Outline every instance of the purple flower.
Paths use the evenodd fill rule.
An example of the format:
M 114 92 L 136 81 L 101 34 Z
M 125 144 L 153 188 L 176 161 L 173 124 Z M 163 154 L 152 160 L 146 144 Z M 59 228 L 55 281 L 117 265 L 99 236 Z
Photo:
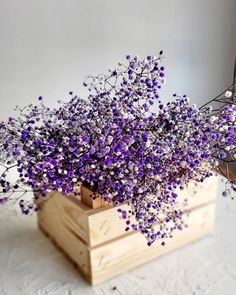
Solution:
M 104 164 L 108 167 L 110 167 L 112 164 L 112 160 L 108 155 L 105 159 Z
M 130 204 L 129 210 L 117 209 L 124 221 L 124 231 L 138 230 L 146 236 L 149 247 L 156 239 L 160 245 L 165 245 L 164 240 L 173 236 L 175 231 L 183 229 L 183 213 L 176 205 L 178 201 L 177 189 L 183 189 L 191 181 L 202 182 L 212 174 L 204 167 L 208 166 L 214 169 L 228 158 L 233 158 L 236 153 L 235 113 L 236 109 L 234 97 L 218 100 L 222 107 L 216 110 L 206 104 L 199 108 L 190 104 L 187 96 L 174 94 L 174 100 L 164 104 L 161 100 L 158 92 L 165 80 L 165 69 L 162 65 L 162 50 L 157 57 L 148 55 L 144 60 L 128 55 L 126 64 L 109 71 L 108 75 L 100 75 L 87 78 L 83 85 L 89 90 L 88 98 L 82 98 L 69 92 L 70 98 L 69 102 L 59 102 L 59 107 L 49 108 L 42 102 L 38 105 L 32 104 L 23 109 L 18 109 L 20 115 L 18 119 L 11 118 L 6 122 L 0 123 L 0 159 L 3 163 L 3 173 L 0 181 L 2 192 L 7 196 L 21 187 L 29 186 L 34 193 L 34 198 L 31 203 L 22 199 L 19 203 L 22 213 L 27 215 L 36 209 L 34 200 L 41 196 L 45 196 L 48 190 L 57 190 L 66 195 L 73 194 L 75 186 L 80 182 L 90 185 L 95 192 L 101 194 L 105 200 L 117 206 L 126 203 Z M 17 166 L 18 176 L 17 183 L 11 183 L 6 180 L 10 167 Z M 154 227 L 165 215 L 159 230 Z M 8 201 L 7 197 L 1 199 L 0 203 Z M 236 186 L 231 182 L 232 190 L 236 190 Z M 156 196 L 150 201 L 150 195 Z
M 87 135 L 83 135 L 85 136 L 82 136 L 82 141 L 86 143 L 90 142 L 89 141 L 89 137 Z

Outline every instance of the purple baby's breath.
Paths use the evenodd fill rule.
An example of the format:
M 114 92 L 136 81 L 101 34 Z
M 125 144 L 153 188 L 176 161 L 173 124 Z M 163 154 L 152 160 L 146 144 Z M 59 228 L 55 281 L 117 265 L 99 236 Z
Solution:
M 187 96 L 174 95 L 174 101 L 164 104 L 159 97 L 160 88 L 165 82 L 165 69 L 162 65 L 162 50 L 158 57 L 150 56 L 142 60 L 137 57 L 126 56 L 127 64 L 120 64 L 114 69 L 109 71 L 108 75 L 89 76 L 84 83 L 89 92 L 88 98 L 84 99 L 70 92 L 70 102 L 61 102 L 58 108 L 48 108 L 39 96 L 39 105 L 30 105 L 22 109 L 17 107 L 20 116 L 16 119 L 12 118 L 0 124 L 0 147 L 3 172 L 0 181 L 4 197 L 0 199 L 0 203 L 4 203 L 11 199 L 12 193 L 16 191 L 26 192 L 25 187 L 30 187 L 34 193 L 34 199 L 26 203 L 22 197 L 19 202 L 22 212 L 27 215 L 33 210 L 37 210 L 34 201 L 48 192 L 57 190 L 66 195 L 77 194 L 76 188 L 79 182 L 89 186 L 95 193 L 103 196 L 105 200 L 116 206 L 127 203 L 131 210 L 118 210 L 125 222 L 124 231 L 140 230 L 150 245 L 156 240 L 160 240 L 161 245 L 165 245 L 165 239 L 172 237 L 175 230 L 182 230 L 185 226 L 183 219 L 184 210 L 177 209 L 178 196 L 175 192 L 178 188 L 182 189 L 191 181 L 201 182 L 212 175 L 211 169 L 216 169 L 222 161 L 235 161 L 236 149 L 236 111 L 235 96 L 227 94 L 222 107 L 214 109 L 206 104 L 199 108 L 190 104 Z M 19 177 L 14 185 L 7 181 L 7 174 L 12 167 L 17 167 Z M 228 177 L 231 188 L 235 190 L 235 184 Z

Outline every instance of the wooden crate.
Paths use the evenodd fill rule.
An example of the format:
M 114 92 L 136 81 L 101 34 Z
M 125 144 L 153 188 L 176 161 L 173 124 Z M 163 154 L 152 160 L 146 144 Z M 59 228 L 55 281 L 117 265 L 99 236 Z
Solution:
M 102 282 L 162 255 L 170 251 L 211 233 L 214 221 L 215 201 L 217 186 L 217 177 L 215 176 L 210 178 L 196 189 L 193 184 L 187 189 L 179 193 L 179 199 L 183 200 L 188 197 L 188 208 L 192 214 L 184 216 L 189 227 L 181 231 L 175 233 L 174 238 L 167 240 L 167 245 L 163 247 L 154 243 L 151 247 L 147 246 L 146 238 L 138 231 L 128 232 L 124 232 L 124 222 L 117 211 L 117 207 L 109 206 L 99 198 L 94 201 L 90 199 L 91 192 L 87 189 L 83 187 L 81 190 L 82 194 L 82 201 L 73 197 L 65 197 L 57 192 L 50 193 L 46 201 L 44 201 L 38 214 L 38 223 L 39 227 L 76 265 L 85 278 L 92 284 L 97 284 Z M 125 209 L 127 205 L 119 206 Z

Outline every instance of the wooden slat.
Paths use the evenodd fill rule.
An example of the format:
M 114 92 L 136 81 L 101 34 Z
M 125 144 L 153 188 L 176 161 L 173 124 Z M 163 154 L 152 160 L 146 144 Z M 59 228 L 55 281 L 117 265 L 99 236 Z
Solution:
M 125 225 L 124 221 L 120 218 L 120 214 L 116 210 L 120 208 L 127 211 L 130 208 L 125 204 L 118 207 L 111 206 L 96 209 L 92 209 L 78 200 L 72 197 L 66 197 L 59 193 L 50 193 L 52 194 L 51 198 L 54 198 L 56 206 L 58 206 L 59 212 L 63 217 L 64 222 L 70 230 L 78 234 L 84 242 L 85 241 L 89 246 L 95 246 L 120 236 L 127 235 L 128 233 L 124 231 Z M 187 189 L 178 192 L 179 207 L 182 208 L 184 200 L 188 198 L 188 204 L 185 209 L 191 209 L 201 205 L 206 204 L 214 200 L 216 196 L 218 177 L 215 176 L 210 178 L 196 187 L 192 182 Z M 89 190 L 87 188 L 85 193 L 89 194 Z
M 125 226 L 124 220 L 120 219 L 120 215 L 117 211 L 118 207 L 112 207 L 105 209 L 101 209 L 90 211 L 88 213 L 88 225 L 90 230 L 89 245 L 94 246 L 112 239 L 126 234 L 124 230 Z M 185 209 L 192 209 L 215 200 L 217 193 L 217 187 L 218 177 L 214 176 L 204 181 L 206 182 L 199 184 L 197 188 L 192 182 L 187 189 L 178 192 L 179 196 L 179 207 L 181 207 L 185 199 L 188 199 L 188 204 Z M 128 210 L 129 209 L 128 205 L 122 205 L 118 206 L 123 210 Z
M 63 219 L 64 224 L 73 232 L 80 236 L 80 238 L 88 244 L 89 242 L 89 232 L 88 217 L 87 213 L 91 210 L 82 203 L 72 198 L 67 199 L 67 198 L 60 194 L 56 194 L 58 195 L 54 196 L 56 206 L 58 207 L 58 211 L 61 216 L 61 219 Z
M 109 279 L 142 264 L 169 252 L 177 248 L 211 233 L 213 227 L 215 206 L 213 203 L 194 210 L 186 221 L 188 224 L 188 228 L 175 233 L 174 238 L 168 240 L 167 245 L 163 247 L 155 243 L 150 247 L 148 247 L 145 238 L 138 232 L 124 237 L 120 239 L 108 242 L 103 245 L 91 249 L 90 256 L 92 274 L 91 275 L 91 280 L 92 284 L 97 284 Z
M 149 248 L 143 235 L 139 231 L 125 236 L 116 238 L 110 241 L 94 247 L 89 247 L 81 240 L 79 236 L 70 230 L 64 223 L 63 215 L 59 214 L 58 208 L 55 204 L 55 200 L 51 199 L 48 208 L 47 204 L 39 214 L 38 218 L 39 226 L 50 238 L 78 267 L 81 273 L 93 284 L 97 284 L 151 260 L 179 247 L 202 237 L 210 233 L 214 223 L 214 215 L 215 207 L 214 203 L 208 204 L 193 210 L 189 217 L 185 217 L 188 228 L 175 233 L 173 238 L 167 241 L 167 245 L 163 247 L 155 243 Z
M 88 279 L 90 279 L 91 270 L 90 267 L 89 254 L 89 250 L 85 243 L 80 239 L 78 235 L 74 234 L 67 226 L 64 222 L 64 215 L 60 211 L 58 204 L 60 200 L 56 198 L 51 198 L 38 214 L 38 224 L 40 229 L 49 236 L 51 240 L 55 243 L 57 247 L 63 250 L 72 261 L 74 261 L 79 268 L 86 277 Z
M 204 236 L 212 231 L 214 212 L 214 202 L 216 195 L 218 177 L 212 177 L 196 188 L 191 184 L 188 189 L 180 192 L 179 197 L 179 207 L 186 197 L 189 200 L 188 209 L 192 209 L 190 216 L 186 221 L 189 227 L 181 232 L 175 232 L 174 238 L 169 240 L 166 247 L 160 247 L 156 242 L 149 248 L 144 237 L 140 232 L 124 232 L 124 221 L 120 219 L 116 208 L 112 206 L 107 206 L 103 208 L 93 209 L 73 197 L 66 197 L 58 193 L 50 193 L 47 200 L 40 205 L 41 209 L 38 214 L 38 222 L 39 226 L 50 238 L 78 267 L 82 273 L 91 283 L 96 284 L 103 281 L 168 252 L 187 243 Z M 119 208 L 127 209 L 127 205 L 123 205 Z
M 96 198 L 94 198 L 94 194 L 90 189 L 83 185 L 81 185 L 81 201 L 89 207 L 93 209 L 102 208 L 107 206 L 108 204 L 100 195 L 96 195 Z

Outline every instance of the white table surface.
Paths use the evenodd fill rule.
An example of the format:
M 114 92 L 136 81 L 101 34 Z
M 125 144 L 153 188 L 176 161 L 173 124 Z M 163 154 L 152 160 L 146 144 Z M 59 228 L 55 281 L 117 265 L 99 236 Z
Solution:
M 0 295 L 19 295 L 23 294 L 36 295 L 86 295 L 91 294 L 104 295 L 108 294 L 121 295 L 137 294 L 173 295 L 198 295 L 202 294 L 217 295 L 236 295 L 236 200 L 222 198 L 219 191 L 217 202 L 216 223 L 213 235 L 177 250 L 134 270 L 124 274 L 110 281 L 94 287 L 88 285 L 72 265 L 36 227 L 36 216 L 30 217 L 16 216 L 12 217 L 0 216 Z M 118 288 L 113 291 L 113 287 Z

